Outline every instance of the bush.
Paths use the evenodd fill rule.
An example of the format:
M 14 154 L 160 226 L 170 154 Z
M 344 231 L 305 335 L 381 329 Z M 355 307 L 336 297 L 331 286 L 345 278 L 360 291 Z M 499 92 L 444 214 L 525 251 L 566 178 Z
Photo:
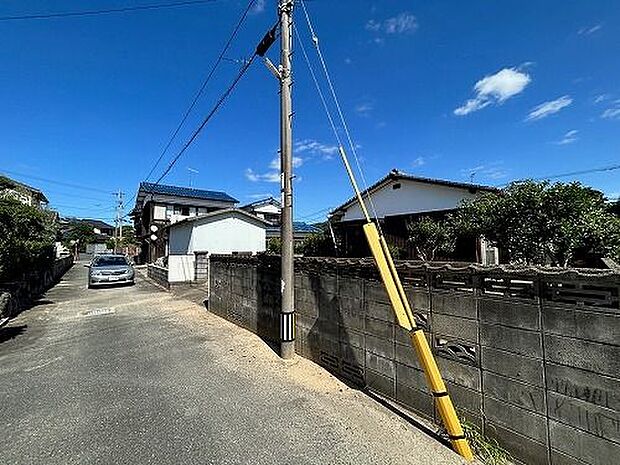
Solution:
M 3 197 L 0 201 L 0 281 L 10 281 L 21 280 L 27 272 L 40 270 L 51 266 L 55 258 L 54 245 L 57 233 L 55 221 L 50 213 L 27 205 L 15 199 Z
M 306 237 L 298 249 L 299 252 L 306 256 L 325 257 L 330 257 L 335 256 L 335 249 L 332 237 L 325 231 L 313 233 Z
M 609 211 L 602 193 L 576 182 L 551 184 L 547 181 L 537 182 L 530 180 L 511 184 L 500 193 L 488 193 L 466 202 L 453 217 L 454 228 L 460 232 L 483 236 L 507 252 L 512 262 L 541 265 L 567 266 L 574 265 L 579 257 L 585 257 L 587 262 L 593 262 L 595 258 L 605 256 L 617 257 L 620 253 L 620 220 Z

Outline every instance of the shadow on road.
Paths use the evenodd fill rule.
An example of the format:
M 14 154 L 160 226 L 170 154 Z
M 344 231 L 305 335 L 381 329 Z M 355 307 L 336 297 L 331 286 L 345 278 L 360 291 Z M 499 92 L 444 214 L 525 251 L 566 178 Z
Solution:
M 26 332 L 27 325 L 20 325 L 20 326 L 0 328 L 0 344 L 17 337 Z

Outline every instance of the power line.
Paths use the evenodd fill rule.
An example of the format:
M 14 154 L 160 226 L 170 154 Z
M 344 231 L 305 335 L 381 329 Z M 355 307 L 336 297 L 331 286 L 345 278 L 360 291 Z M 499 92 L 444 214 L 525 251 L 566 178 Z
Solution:
M 605 167 L 595 168 L 578 171 L 560 174 L 553 175 L 539 178 L 534 178 L 538 180 L 543 179 L 552 179 L 577 175 L 588 174 L 592 173 L 601 172 L 612 171 L 620 169 L 620 164 L 616 165 L 613 165 Z
M 604 167 L 594 168 L 552 175 L 533 178 L 529 178 L 536 181 L 553 179 L 581 175 L 586 174 L 590 174 L 600 172 L 607 172 L 614 171 L 620 169 L 620 164 L 617 164 Z M 495 187 L 505 187 L 511 183 L 506 183 Z M 520 180 L 515 180 L 513 182 L 517 182 Z
M 43 13 L 26 15 L 12 16 L 6 16 L 0 17 L 0 21 L 10 21 L 33 20 L 51 19 L 69 17 L 75 17 L 92 16 L 106 14 L 121 13 L 179 7 L 195 5 L 215 2 L 217 0 L 188 0 L 178 2 L 143 5 L 105 9 L 80 11 L 76 11 L 52 13 Z
M 381 226 L 378 217 L 377 211 L 372 198 L 368 189 L 368 184 L 357 153 L 357 147 L 353 140 L 338 98 L 335 89 L 334 85 L 325 60 L 319 43 L 319 39 L 316 33 L 305 4 L 304 0 L 300 1 L 312 39 L 316 51 L 326 79 L 332 98 L 354 159 L 365 190 L 366 196 L 373 212 L 377 227 L 381 233 Z M 347 166 L 346 156 L 340 143 L 341 154 L 343 161 Z M 326 112 L 330 112 L 325 105 Z M 328 117 L 331 121 L 331 116 Z
M 145 180 L 148 180 L 156 168 L 159 164 L 186 121 L 191 112 L 223 59 L 231 44 L 236 37 L 238 32 L 249 12 L 257 0 L 251 0 L 247 6 L 233 30 L 224 47 L 215 61 L 202 84 L 171 136 L 166 145 L 147 175 Z
M 112 194 L 112 192 L 88 186 L 54 180 L 42 177 L 15 172 L 14 171 L 2 170 L 2 172 L 6 173 L 12 176 L 16 176 L 28 179 L 38 180 L 37 181 L 49 183 L 71 188 L 85 190 L 102 193 L 108 194 Z
M 202 130 L 219 109 L 226 99 L 232 92 L 240 80 L 247 71 L 253 62 L 256 56 L 257 56 L 255 51 L 252 56 L 242 68 L 227 89 L 218 100 L 215 105 L 185 144 L 173 159 L 166 169 L 156 181 L 155 185 L 159 184 L 162 179 L 169 173 L 178 160 L 194 141 Z
M 297 217 L 296 220 L 306 220 L 318 217 L 322 217 L 326 213 L 334 207 L 327 207 L 320 210 L 301 216 Z

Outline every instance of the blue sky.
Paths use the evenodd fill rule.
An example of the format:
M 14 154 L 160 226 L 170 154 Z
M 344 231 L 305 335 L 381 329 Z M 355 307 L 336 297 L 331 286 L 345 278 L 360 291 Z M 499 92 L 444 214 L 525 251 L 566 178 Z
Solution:
M 613 1 L 484 2 L 367 0 L 345 1 L 313 0 L 307 2 L 369 182 L 373 182 L 393 168 L 425 176 L 465 181 L 495 185 L 526 177 L 533 178 L 620 164 L 620 3 Z M 130 199 L 161 151 L 247 3 L 239 0 L 221 0 L 207 4 L 121 14 L 22 21 L 0 21 L 0 64 L 0 169 L 47 192 L 52 205 L 64 215 L 112 219 L 114 199 L 110 192 L 122 189 Z M 245 203 L 264 195 L 279 195 L 273 168 L 279 142 L 277 82 L 258 61 L 192 147 L 186 152 L 162 183 L 187 185 L 192 167 L 194 187 L 223 190 Z M 294 60 L 294 137 L 296 149 L 295 215 L 303 221 L 321 220 L 327 210 L 350 197 L 351 191 L 335 149 L 335 143 L 297 44 Z M 167 2 L 151 0 L 94 0 L 87 2 L 64 0 L 4 0 L 0 6 L 0 17 L 33 13 L 74 11 Z M 237 72 L 239 64 L 225 61 L 154 175 L 158 176 Z M 247 57 L 275 18 L 275 0 L 258 1 L 227 56 L 232 60 Z M 562 182 L 576 179 L 616 197 L 620 195 L 620 170 L 562 178 Z M 297 26 L 316 67 L 316 60 L 300 7 L 296 12 Z M 96 190 L 75 189 L 66 184 L 86 185 Z M 276 61 L 276 47 L 269 54 Z

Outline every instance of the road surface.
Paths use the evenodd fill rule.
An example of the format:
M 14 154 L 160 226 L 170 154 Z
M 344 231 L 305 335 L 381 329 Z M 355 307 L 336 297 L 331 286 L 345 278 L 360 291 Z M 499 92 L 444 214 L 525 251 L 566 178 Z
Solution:
M 134 287 L 86 289 L 86 268 L 77 263 L 54 288 L 0 331 L 0 464 L 183 464 L 408 464 L 449 465 L 463 463 L 457 455 L 358 391 L 347 387 L 316 365 L 299 357 L 291 362 L 282 361 L 258 337 L 211 314 L 202 307 L 175 297 L 140 278 Z

